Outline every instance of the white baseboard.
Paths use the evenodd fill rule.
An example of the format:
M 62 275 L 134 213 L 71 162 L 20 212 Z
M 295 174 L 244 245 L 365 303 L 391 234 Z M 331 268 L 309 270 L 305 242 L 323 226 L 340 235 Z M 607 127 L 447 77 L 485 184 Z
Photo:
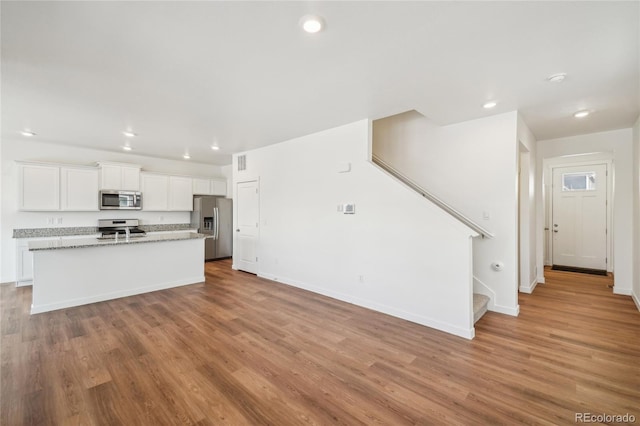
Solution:
M 345 294 L 331 291 L 295 280 L 284 277 L 276 277 L 275 275 L 267 273 L 259 273 L 258 276 L 270 280 L 306 290 L 342 301 L 366 308 L 425 326 L 449 333 L 467 339 L 472 339 L 476 336 L 474 326 L 468 329 L 417 314 L 405 311 L 372 301 L 363 299 Z
M 520 286 L 519 291 L 525 293 L 529 294 L 533 293 L 534 290 L 538 282 L 537 283 L 537 279 L 535 279 L 527 286 Z
M 31 305 L 31 314 L 36 314 L 72 307 L 130 296 L 145 293 L 197 283 L 201 283 L 205 281 L 205 276 L 188 278 L 177 281 L 163 283 L 142 287 L 107 293 L 89 297 L 67 300 L 50 304 L 35 306 Z
M 519 316 L 519 304 L 514 308 L 505 306 L 497 305 L 495 302 L 495 292 L 488 286 L 483 282 L 474 276 L 473 279 L 473 286 L 474 292 L 486 295 L 490 298 L 487 308 L 488 308 L 488 311 L 515 316 Z
M 640 299 L 633 291 L 631 295 L 634 302 L 635 302 L 636 306 L 640 312 Z
M 17 287 L 21 287 L 32 286 L 33 282 L 32 280 L 29 280 L 25 281 L 17 281 L 15 285 Z
M 544 275 L 542 276 L 537 277 L 537 279 L 536 279 L 538 284 L 545 284 L 545 279 Z
M 614 294 L 631 296 L 632 294 L 632 290 L 628 288 L 620 288 L 614 285 L 613 290 L 613 292 Z
M 518 316 L 519 314 L 519 305 L 515 305 L 517 306 L 515 308 L 511 307 L 503 306 L 495 304 L 493 310 L 491 311 L 495 312 L 512 316 Z

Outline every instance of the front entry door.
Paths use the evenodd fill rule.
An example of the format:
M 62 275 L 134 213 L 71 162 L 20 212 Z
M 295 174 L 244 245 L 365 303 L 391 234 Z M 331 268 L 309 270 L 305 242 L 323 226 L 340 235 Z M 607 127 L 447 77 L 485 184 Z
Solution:
M 252 273 L 257 274 L 258 270 L 258 263 L 257 251 L 259 231 L 259 190 L 257 181 L 237 183 L 236 215 L 235 243 L 234 264 L 237 269 Z
M 553 248 L 553 264 L 572 267 L 602 270 L 607 270 L 607 164 L 601 164 L 590 166 L 581 166 L 561 167 L 553 169 L 553 202 L 551 227 Z

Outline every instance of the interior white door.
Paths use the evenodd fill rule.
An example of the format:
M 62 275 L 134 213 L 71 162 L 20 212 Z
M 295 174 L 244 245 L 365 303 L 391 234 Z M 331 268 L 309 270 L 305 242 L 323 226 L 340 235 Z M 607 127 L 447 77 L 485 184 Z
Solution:
M 252 273 L 257 274 L 258 270 L 258 259 L 257 252 L 259 232 L 259 186 L 257 181 L 237 183 L 236 199 L 236 227 L 235 231 L 236 236 L 234 246 L 235 247 L 233 260 L 234 264 L 237 269 Z
M 607 220 L 607 164 L 600 165 L 561 167 L 553 169 L 553 202 L 551 227 L 553 250 L 553 264 L 567 266 L 602 270 L 606 270 Z

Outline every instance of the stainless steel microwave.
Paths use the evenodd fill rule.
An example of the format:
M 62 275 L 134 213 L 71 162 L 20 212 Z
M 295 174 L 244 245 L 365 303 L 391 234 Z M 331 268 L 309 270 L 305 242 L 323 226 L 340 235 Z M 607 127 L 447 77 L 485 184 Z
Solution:
M 100 193 L 100 210 L 142 210 L 142 197 L 141 192 L 133 191 L 125 191 L 103 190 Z

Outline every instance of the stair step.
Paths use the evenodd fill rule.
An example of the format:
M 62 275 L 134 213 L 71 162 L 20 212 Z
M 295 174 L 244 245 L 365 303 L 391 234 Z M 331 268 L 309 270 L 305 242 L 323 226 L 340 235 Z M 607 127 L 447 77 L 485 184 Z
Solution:
M 473 303 L 474 321 L 474 325 L 487 311 L 488 305 L 490 298 L 485 295 L 474 293 L 473 296 Z

